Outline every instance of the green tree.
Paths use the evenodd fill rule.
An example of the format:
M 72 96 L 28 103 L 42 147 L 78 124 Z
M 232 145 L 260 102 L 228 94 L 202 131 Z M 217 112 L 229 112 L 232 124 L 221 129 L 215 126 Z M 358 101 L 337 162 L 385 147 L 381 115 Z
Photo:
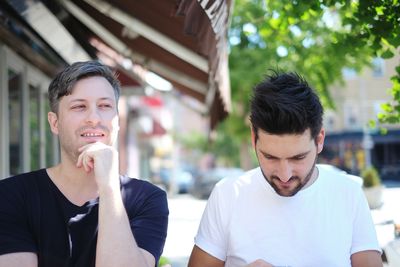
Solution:
M 252 92 L 252 87 L 262 79 L 268 69 L 280 69 L 299 72 L 313 85 L 319 94 L 325 108 L 335 108 L 329 92 L 329 87 L 334 83 L 343 83 L 342 71 L 345 67 L 361 71 L 363 67 L 371 65 L 373 57 L 392 58 L 400 45 L 400 0 L 312 0 L 308 1 L 236 0 L 234 6 L 229 34 L 230 46 L 229 64 L 232 95 L 232 111 L 228 118 L 217 127 L 217 136 L 223 136 L 222 140 L 229 145 L 229 150 L 223 149 L 218 140 L 214 143 L 209 144 L 208 148 L 218 156 L 232 157 L 232 150 L 241 151 L 234 156 L 239 155 L 243 168 L 249 168 L 248 164 L 250 140 L 248 116 L 249 112 L 249 102 Z M 381 123 L 400 123 L 400 65 L 396 69 L 396 75 L 392 78 L 393 86 L 391 90 L 393 101 L 383 105 L 384 112 L 378 116 Z
M 329 86 L 337 82 L 343 82 L 342 71 L 345 67 L 359 71 L 364 67 L 370 65 L 373 57 L 391 58 L 400 44 L 400 5 L 398 1 L 388 1 L 362 0 L 358 1 L 294 1 L 236 0 L 230 28 L 230 71 L 233 111 L 218 129 L 222 131 L 228 131 L 237 144 L 243 148 L 245 143 L 249 144 L 249 125 L 248 121 L 249 107 L 249 100 L 253 86 L 260 81 L 268 69 L 281 69 L 298 72 L 305 76 L 318 92 L 325 108 L 335 108 L 329 92 Z M 381 122 L 398 122 L 400 118 L 400 78 L 400 67 L 396 67 L 397 75 L 392 78 L 393 84 L 392 92 L 394 99 L 393 103 L 384 104 L 385 113 L 381 114 L 379 118 Z

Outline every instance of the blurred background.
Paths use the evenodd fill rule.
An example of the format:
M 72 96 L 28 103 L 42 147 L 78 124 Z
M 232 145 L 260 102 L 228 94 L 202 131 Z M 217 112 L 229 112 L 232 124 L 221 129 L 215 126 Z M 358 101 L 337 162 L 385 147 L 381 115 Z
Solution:
M 381 187 L 378 200 L 370 204 L 382 246 L 392 256 L 392 263 L 385 258 L 386 263 L 394 267 L 399 248 L 394 243 L 399 215 L 396 196 L 400 185 L 400 2 L 384 0 L 333 1 L 197 0 L 131 1 L 115 0 L 5 0 L 0 5 L 0 178 L 53 165 L 59 161 L 59 146 L 47 125 L 47 86 L 57 72 L 75 61 L 97 59 L 111 67 L 121 80 L 122 94 L 119 105 L 121 130 L 118 143 L 121 173 L 153 182 L 168 192 L 171 213 L 169 234 L 164 255 L 174 266 L 185 266 L 205 203 L 214 185 L 222 178 L 236 176 L 258 165 L 251 147 L 248 114 L 252 87 L 262 79 L 268 69 L 295 71 L 303 75 L 318 93 L 325 107 L 324 124 L 327 133 L 325 146 L 318 162 L 358 178 L 367 193 L 367 187 Z

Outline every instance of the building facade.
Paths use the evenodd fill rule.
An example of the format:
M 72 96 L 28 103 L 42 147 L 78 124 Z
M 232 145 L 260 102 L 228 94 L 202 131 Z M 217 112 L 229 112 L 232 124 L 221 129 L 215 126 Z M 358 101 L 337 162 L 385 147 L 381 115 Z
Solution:
M 199 103 L 198 115 L 202 118 L 206 118 L 207 131 L 214 127 L 228 114 L 230 102 L 230 88 L 228 79 L 226 39 L 229 17 L 233 1 L 227 0 L 196 1 L 166 0 L 133 1 L 105 0 L 98 1 L 84 0 L 53 1 L 7 0 L 0 3 L 0 147 L 0 179 L 23 172 L 55 165 L 59 160 L 59 149 L 57 140 L 50 132 L 47 120 L 48 105 L 47 96 L 47 88 L 51 80 L 61 69 L 76 61 L 99 60 L 108 65 L 118 74 L 122 87 L 120 114 L 120 131 L 119 144 L 121 172 L 134 174 L 138 176 L 149 174 L 148 163 L 158 139 L 167 132 L 156 112 L 144 104 L 138 107 L 132 104 L 132 99 L 143 99 L 154 96 L 149 91 L 157 89 L 146 79 L 146 74 L 152 72 L 170 82 L 172 93 L 179 99 L 184 96 L 192 99 Z M 151 127 L 137 128 L 144 120 L 150 121 Z
M 376 58 L 372 61 L 371 68 L 367 68 L 360 75 L 349 69 L 344 70 L 345 85 L 334 85 L 330 90 L 336 106 L 336 110 L 328 110 L 325 112 L 324 123 L 327 132 L 326 143 L 324 150 L 321 156 L 321 161 L 333 164 L 344 169 L 350 173 L 357 174 L 368 165 L 372 165 L 378 169 L 381 175 L 383 180 L 391 180 L 400 181 L 400 125 L 396 124 L 380 125 L 376 118 L 381 110 L 381 104 L 392 101 L 392 97 L 387 90 L 393 86 L 390 79 L 395 73 L 395 67 L 399 65 L 400 61 L 400 56 L 398 55 L 393 58 L 386 60 Z M 368 126 L 371 120 L 376 122 L 378 127 L 373 129 Z M 387 134 L 382 134 L 379 127 L 383 127 L 387 130 Z

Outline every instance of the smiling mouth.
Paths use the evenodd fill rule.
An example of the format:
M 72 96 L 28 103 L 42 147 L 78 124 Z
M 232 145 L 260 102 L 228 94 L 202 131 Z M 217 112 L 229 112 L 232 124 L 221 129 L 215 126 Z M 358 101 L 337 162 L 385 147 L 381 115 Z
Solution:
M 80 135 L 82 136 L 80 137 L 104 137 L 104 134 L 100 133 L 85 133 Z

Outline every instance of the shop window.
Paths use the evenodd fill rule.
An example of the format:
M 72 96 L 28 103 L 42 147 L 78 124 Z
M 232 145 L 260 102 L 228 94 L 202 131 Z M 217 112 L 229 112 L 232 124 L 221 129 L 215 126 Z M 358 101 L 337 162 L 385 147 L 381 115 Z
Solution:
M 30 132 L 30 169 L 33 170 L 39 169 L 41 165 L 40 162 L 41 158 L 40 139 L 40 110 L 40 92 L 39 88 L 29 85 L 29 94 L 30 110 L 29 114 Z
M 57 164 L 58 160 L 58 142 L 51 131 L 50 126 L 46 118 L 45 125 L 45 134 L 46 138 L 45 154 L 46 164 L 45 164 L 47 167 L 50 166 Z M 50 109 L 48 102 L 49 101 L 45 101 L 45 111 L 46 117 Z
M 22 143 L 23 145 L 22 131 L 22 77 L 21 73 L 14 72 L 13 70 L 9 69 L 8 72 L 8 90 L 9 100 L 8 98 L 9 112 L 8 120 L 9 126 L 9 158 L 10 174 L 14 175 L 22 172 Z

